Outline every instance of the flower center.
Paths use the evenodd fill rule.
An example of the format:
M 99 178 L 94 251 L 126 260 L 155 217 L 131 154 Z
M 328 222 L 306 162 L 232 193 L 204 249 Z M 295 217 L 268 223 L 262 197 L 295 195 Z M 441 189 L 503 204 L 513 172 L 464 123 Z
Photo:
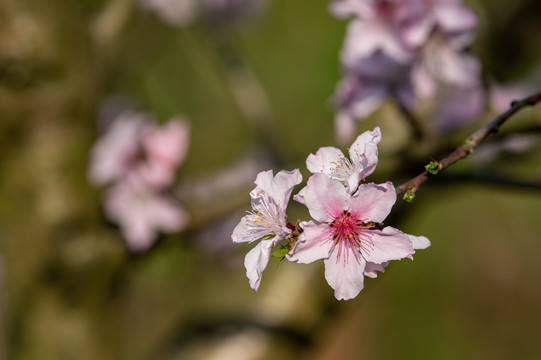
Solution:
M 334 243 L 330 251 L 331 253 L 336 247 L 337 249 L 339 258 L 346 252 L 351 250 L 357 253 L 361 251 L 369 253 L 373 248 L 374 244 L 371 238 L 370 232 L 366 231 L 380 228 L 381 224 L 370 222 L 366 222 L 352 214 L 345 209 L 342 214 L 334 219 L 330 226 Z

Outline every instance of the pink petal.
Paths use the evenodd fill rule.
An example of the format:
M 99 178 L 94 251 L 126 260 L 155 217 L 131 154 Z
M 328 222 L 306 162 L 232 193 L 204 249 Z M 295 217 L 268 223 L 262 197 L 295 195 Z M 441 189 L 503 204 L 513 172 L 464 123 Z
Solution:
M 271 240 L 264 240 L 259 243 L 250 251 L 248 253 L 245 258 L 246 275 L 248 277 L 251 288 L 257 291 L 259 287 L 261 280 L 262 274 L 268 264 L 270 257 L 272 249 L 273 243 Z
M 441 76 L 443 80 L 452 85 L 463 87 L 476 87 L 480 83 L 481 69 L 480 61 L 475 57 L 464 53 L 460 53 L 447 47 L 446 49 L 442 50 L 441 58 L 442 62 L 441 67 Z
M 391 227 L 386 227 L 382 230 L 373 230 L 367 231 L 370 241 L 366 240 L 362 243 L 367 245 L 368 250 L 362 249 L 361 251 L 364 257 L 367 261 L 379 264 L 392 260 L 397 260 L 411 256 L 414 252 L 413 245 L 410 239 L 407 235 L 396 229 Z
M 172 199 L 154 190 L 137 176 L 132 175 L 112 187 L 105 193 L 104 204 L 104 209 L 107 217 L 119 226 L 129 247 L 133 250 L 140 251 L 149 247 L 157 237 L 158 232 L 169 233 L 178 231 L 186 226 L 188 219 L 187 213 Z
M 293 262 L 303 263 L 306 264 L 318 260 L 328 258 L 333 245 L 332 236 L 328 226 L 323 224 L 319 224 L 312 221 L 310 222 L 304 222 L 300 225 L 304 230 L 291 252 L 287 255 L 287 259 Z
M 347 251 L 341 252 L 341 257 L 338 258 L 338 251 L 333 251 L 329 258 L 324 260 L 325 266 L 325 277 L 330 286 L 335 290 L 334 296 L 339 300 L 348 300 L 353 298 L 358 295 L 363 288 L 364 284 L 364 275 L 363 275 L 366 264 L 365 258 L 364 260 L 355 249 L 350 249 Z
M 412 68 L 412 81 L 414 90 L 418 97 L 431 98 L 436 95 L 437 86 L 436 81 L 433 75 L 429 69 L 424 62 L 420 62 Z
M 143 140 L 143 144 L 151 161 L 155 161 L 176 166 L 183 162 L 186 156 L 189 144 L 189 136 L 190 128 L 187 122 L 179 117 L 172 119 L 164 125 L 160 127 L 154 126 L 149 129 Z
M 470 31 L 476 28 L 479 22 L 476 13 L 461 4 L 441 4 L 434 8 L 434 15 L 440 28 L 445 32 L 459 32 Z
M 396 195 L 393 183 L 387 182 L 383 184 L 377 184 L 371 183 L 359 186 L 357 193 L 348 201 L 350 211 L 360 219 L 367 221 L 382 222 L 390 212 L 396 200 Z
M 309 211 L 312 217 L 319 222 L 324 222 L 332 219 L 340 215 L 346 208 L 346 202 L 349 197 L 344 186 L 339 181 L 333 180 L 324 174 L 318 173 L 311 176 L 308 180 L 304 198 Z
M 95 185 L 104 185 L 125 176 L 132 168 L 130 160 L 136 156 L 139 144 L 139 135 L 142 127 L 148 120 L 144 114 L 140 114 L 129 112 L 125 112 L 120 115 L 110 126 L 105 134 L 98 139 L 91 151 L 91 160 L 88 175 L 90 182 Z

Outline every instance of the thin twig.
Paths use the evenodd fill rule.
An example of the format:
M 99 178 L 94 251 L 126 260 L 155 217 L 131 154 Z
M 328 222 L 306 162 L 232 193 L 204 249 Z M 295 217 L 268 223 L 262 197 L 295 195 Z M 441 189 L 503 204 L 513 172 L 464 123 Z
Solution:
M 467 139 L 448 156 L 437 162 L 440 165 L 439 170 L 440 172 L 456 162 L 469 156 L 477 147 L 480 143 L 486 139 L 489 135 L 497 133 L 502 125 L 517 112 L 527 107 L 535 105 L 541 101 L 541 91 L 521 100 L 512 102 L 508 110 L 495 118 L 495 119 L 485 126 L 472 133 Z M 404 183 L 396 188 L 396 193 L 399 194 L 406 192 L 414 194 L 421 184 L 427 180 L 431 175 L 427 170 Z

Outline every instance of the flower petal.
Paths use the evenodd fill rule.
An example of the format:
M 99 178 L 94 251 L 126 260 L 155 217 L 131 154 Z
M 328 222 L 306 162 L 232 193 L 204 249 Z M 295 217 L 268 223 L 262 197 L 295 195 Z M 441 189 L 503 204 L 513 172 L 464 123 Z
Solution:
M 325 277 L 330 286 L 335 290 L 334 296 L 339 300 L 348 300 L 357 296 L 364 286 L 364 277 L 363 273 L 366 265 L 365 259 L 355 250 L 351 248 L 346 251 L 340 253 L 340 259 L 338 256 L 338 251 L 333 251 L 328 259 L 324 260 L 325 266 Z
M 259 243 L 246 255 L 245 260 L 246 274 L 249 280 L 251 288 L 257 291 L 259 287 L 261 280 L 262 274 L 268 264 L 270 257 L 273 244 L 272 240 L 264 240 Z
M 303 180 L 299 170 L 296 169 L 292 171 L 281 171 L 274 176 L 272 170 L 264 171 L 259 173 L 256 178 L 255 183 L 257 186 L 250 194 L 252 198 L 257 198 L 260 191 L 267 193 L 270 198 L 274 199 L 284 213 L 290 198 L 293 188 Z
M 413 249 L 424 249 L 428 248 L 431 244 L 430 240 L 424 236 L 415 236 L 407 234 L 406 234 L 410 240 L 413 246 Z
M 345 157 L 341 150 L 334 147 L 322 147 L 314 154 L 310 154 L 306 161 L 306 165 L 309 171 L 315 174 L 318 173 L 322 173 L 326 175 L 331 177 L 334 175 L 337 165 L 341 163 Z
M 358 218 L 364 221 L 382 222 L 390 212 L 396 200 L 396 195 L 394 187 L 390 181 L 383 184 L 376 184 L 372 183 L 361 185 L 356 193 L 348 202 L 350 210 Z
M 304 205 L 306 205 L 306 202 L 304 198 L 305 193 L 306 189 L 306 186 L 305 186 L 296 194 L 293 197 L 294 200 Z
M 332 235 L 328 226 L 311 221 L 301 223 L 301 226 L 304 230 L 291 252 L 286 256 L 289 261 L 307 264 L 317 260 L 328 258 L 333 245 Z
M 408 235 L 403 233 L 397 229 L 390 227 L 386 227 L 382 230 L 371 230 L 367 231 L 370 240 L 363 240 L 363 247 L 361 251 L 364 257 L 367 261 L 379 264 L 392 260 L 398 260 L 410 256 L 415 252 L 411 241 Z
M 363 179 L 372 174 L 376 167 L 378 162 L 378 150 L 377 145 L 381 139 L 381 132 L 379 127 L 377 127 L 372 131 L 366 131 L 360 135 L 359 135 L 350 148 L 349 152 L 351 161 L 355 165 L 357 172 L 359 178 Z
M 298 169 L 294 169 L 293 171 L 285 171 L 283 170 L 277 173 L 273 180 L 271 184 L 271 188 L 269 192 L 271 197 L 272 197 L 283 207 L 284 213 L 290 198 L 292 191 L 294 187 L 302 182 L 302 175 Z
M 346 192 L 345 187 L 339 182 L 330 178 L 323 174 L 319 173 L 313 175 L 308 179 L 304 197 L 306 204 L 311 215 L 314 219 L 320 222 L 324 222 L 336 217 L 341 214 L 346 207 L 346 202 L 349 196 Z
M 364 276 L 366 276 L 372 278 L 377 278 L 377 272 L 385 272 L 385 267 L 388 266 L 389 262 L 385 262 L 380 264 L 376 264 L 371 262 L 367 262 L 366 265 L 364 272 Z

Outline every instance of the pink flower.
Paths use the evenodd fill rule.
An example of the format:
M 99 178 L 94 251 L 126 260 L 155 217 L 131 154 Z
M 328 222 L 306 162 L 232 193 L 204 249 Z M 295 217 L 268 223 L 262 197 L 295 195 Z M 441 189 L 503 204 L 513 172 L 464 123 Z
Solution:
M 412 256 L 415 248 L 425 248 L 431 243 L 424 237 L 413 237 L 391 227 L 382 227 L 381 223 L 389 213 L 396 200 L 395 187 L 389 182 L 378 185 L 372 183 L 360 186 L 354 195 L 349 194 L 341 183 L 323 174 L 314 174 L 309 180 L 303 196 L 311 216 L 316 220 L 301 223 L 303 231 L 293 249 L 287 256 L 290 261 L 302 263 L 309 263 L 320 259 L 324 259 L 326 280 L 335 291 L 335 297 L 340 300 L 354 298 L 364 287 L 364 275 L 374 277 L 377 271 L 383 271 L 386 262 Z
M 342 61 L 345 67 L 345 73 L 337 88 L 335 95 L 335 102 L 339 110 L 335 119 L 337 139 L 340 143 L 350 142 L 355 132 L 356 123 L 372 114 L 387 98 L 394 97 L 408 108 L 413 108 L 414 102 L 413 88 L 410 79 L 410 67 L 399 63 L 383 53 L 379 51 L 366 58 L 357 58 L 349 53 L 347 45 L 342 52 Z
M 309 171 L 315 174 L 322 173 L 335 180 L 337 180 L 345 186 L 349 194 L 353 194 L 357 189 L 361 181 L 374 172 L 378 162 L 378 150 L 377 145 L 381 139 L 381 132 L 379 127 L 375 127 L 373 131 L 366 131 L 357 137 L 349 149 L 349 159 L 345 157 L 341 150 L 334 147 L 322 147 L 314 154 L 310 154 L 306 160 L 306 164 Z
M 141 144 L 146 160 L 141 165 L 140 171 L 148 183 L 157 188 L 166 187 L 172 184 L 177 168 L 184 160 L 186 156 L 189 144 L 189 125 L 181 117 L 175 117 L 162 126 L 158 126 L 153 123 L 146 124 L 141 135 Z
M 185 158 L 188 146 L 189 125 L 178 117 L 161 126 L 154 122 L 146 113 L 123 112 L 116 120 L 111 123 L 107 131 L 96 143 L 91 151 L 91 159 L 88 174 L 90 182 L 95 185 L 109 185 L 110 187 L 105 194 L 103 206 L 107 217 L 118 225 L 130 249 L 137 251 L 146 250 L 155 240 L 158 234 L 179 231 L 186 225 L 187 215 L 175 202 L 164 194 L 165 190 L 173 184 L 175 174 L 179 165 Z
M 405 40 L 404 35 L 409 28 L 418 24 L 423 19 L 417 19 L 420 15 L 421 2 L 414 0 L 343 0 L 332 3 L 331 12 L 340 17 L 355 16 L 348 28 L 345 47 L 358 58 L 368 57 L 379 50 L 399 62 L 408 62 L 413 55 L 413 47 Z
M 429 40 L 422 48 L 412 68 L 412 80 L 415 91 L 418 96 L 428 98 L 433 98 L 441 85 L 453 86 L 459 88 L 480 88 L 481 82 L 481 65 L 479 60 L 473 56 L 463 52 L 463 44 L 446 38 L 439 33 L 433 33 Z
M 141 0 L 140 2 L 142 7 L 155 12 L 159 17 L 161 19 L 166 23 L 173 26 L 184 27 L 189 25 L 197 19 L 200 4 L 198 4 L 199 0 Z
M 131 176 L 135 173 L 150 185 L 156 188 L 164 188 L 172 184 L 176 170 L 184 160 L 187 152 L 189 141 L 189 125 L 179 117 L 174 118 L 164 125 L 160 126 L 151 120 L 147 114 L 141 113 L 125 112 L 111 124 L 109 129 L 96 143 L 91 151 L 91 159 L 88 176 L 91 183 L 95 185 L 104 185 L 119 181 L 126 177 Z
M 153 11 L 166 23 L 172 26 L 185 27 L 190 25 L 201 17 L 207 17 L 213 20 L 221 21 L 226 20 L 233 20 L 254 14 L 262 10 L 266 4 L 266 0 L 141 0 L 142 7 Z
M 286 210 L 293 188 L 302 181 L 302 176 L 296 168 L 294 171 L 280 171 L 274 178 L 272 170 L 259 173 L 255 181 L 256 187 L 250 192 L 252 209 L 240 222 L 233 231 L 232 238 L 233 242 L 250 242 L 261 240 L 247 255 L 245 259 L 245 265 L 250 285 L 256 292 L 259 287 L 262 274 L 268 263 L 271 253 L 272 247 L 285 238 L 292 230 L 287 220 Z
M 152 188 L 138 176 L 132 175 L 108 189 L 104 199 L 104 209 L 107 217 L 119 226 L 129 248 L 134 251 L 143 251 L 149 248 L 155 241 L 159 232 L 168 233 L 179 231 L 187 224 L 188 216 L 184 210 L 172 199 L 164 194 Z
M 147 121 L 146 114 L 128 112 L 124 112 L 110 125 L 107 131 L 95 144 L 91 150 L 91 160 L 88 175 L 90 182 L 94 185 L 105 185 L 115 181 L 123 177 L 137 159 L 139 151 L 139 139 L 141 126 Z

